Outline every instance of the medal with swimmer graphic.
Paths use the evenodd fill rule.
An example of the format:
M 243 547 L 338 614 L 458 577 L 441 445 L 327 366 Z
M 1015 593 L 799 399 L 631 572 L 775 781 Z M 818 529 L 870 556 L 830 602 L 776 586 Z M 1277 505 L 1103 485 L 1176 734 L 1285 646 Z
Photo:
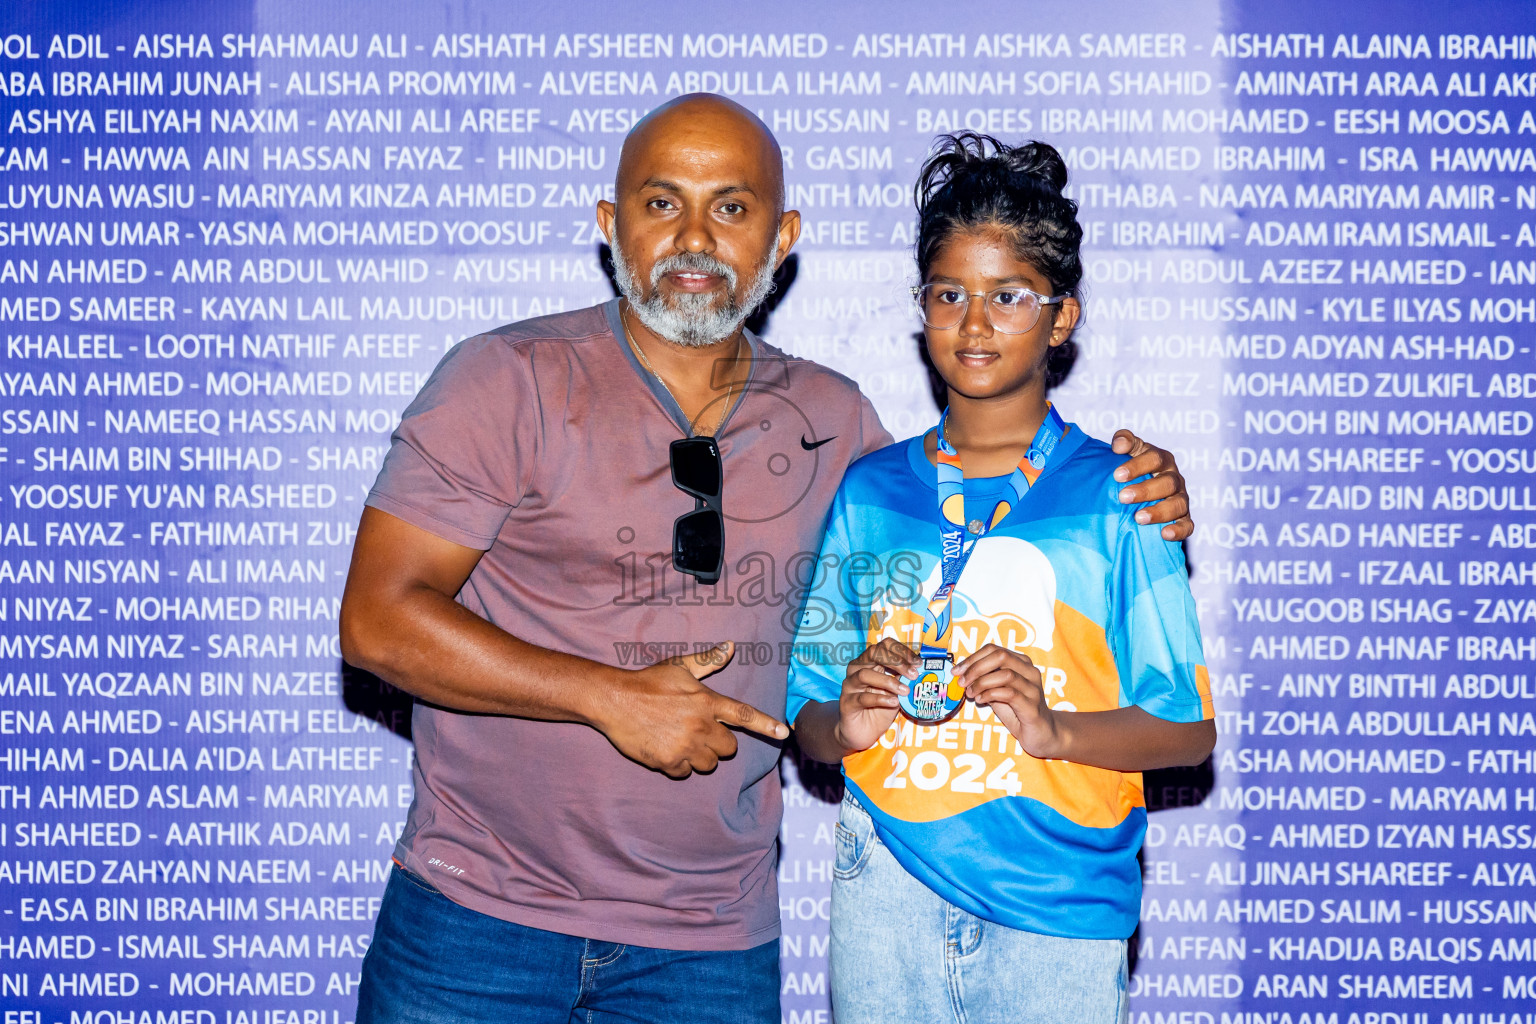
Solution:
M 912 721 L 931 726 L 952 717 L 964 702 L 964 689 L 952 677 L 951 605 L 956 585 L 977 543 L 1021 502 L 1065 432 L 1065 424 L 1054 406 L 1048 406 L 1046 417 L 1027 452 L 1009 478 L 1014 501 L 999 500 L 986 520 L 965 518 L 964 476 L 959 453 L 945 438 L 946 410 L 937 427 L 937 483 L 941 542 L 939 583 L 927 606 L 920 649 L 921 669 L 918 678 L 909 684 L 909 693 L 898 698 L 901 711 Z
M 907 717 L 920 724 L 931 725 L 943 722 L 958 711 L 964 700 L 964 690 L 951 678 L 952 658 L 948 651 L 932 656 L 923 655 L 919 677 L 910 683 L 908 694 L 899 697 L 900 708 Z

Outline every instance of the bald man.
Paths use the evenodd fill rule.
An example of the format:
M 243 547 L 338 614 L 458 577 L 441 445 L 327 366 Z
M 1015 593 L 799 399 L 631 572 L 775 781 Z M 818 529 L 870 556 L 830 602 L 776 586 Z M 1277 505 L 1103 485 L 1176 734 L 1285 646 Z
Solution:
M 620 298 L 593 308 L 517 323 L 463 342 L 443 360 L 404 416 L 361 520 L 340 616 L 345 658 L 414 695 L 415 794 L 363 971 L 357 1022 L 777 1022 L 779 915 L 775 882 L 786 667 L 782 660 L 811 578 L 837 568 L 815 564 L 825 513 L 847 465 L 892 440 L 850 379 L 787 355 L 741 328 L 799 236 L 799 214 L 784 210 L 783 164 L 774 138 L 752 113 L 722 97 L 690 95 L 657 108 L 624 142 L 613 203 L 598 203 L 597 221 L 612 247 Z M 1154 521 L 1175 520 L 1187 509 L 1171 459 L 1151 448 L 1126 465 L 1127 478 L 1164 471 L 1130 490 L 1129 501 L 1174 497 L 1153 509 Z

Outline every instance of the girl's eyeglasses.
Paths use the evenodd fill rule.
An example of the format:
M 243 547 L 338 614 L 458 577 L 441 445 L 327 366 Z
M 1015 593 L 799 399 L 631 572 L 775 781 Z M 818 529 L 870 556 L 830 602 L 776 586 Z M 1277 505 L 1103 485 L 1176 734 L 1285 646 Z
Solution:
M 924 324 L 938 330 L 954 329 L 963 321 L 973 298 L 984 298 L 984 315 L 993 328 L 1001 333 L 1018 334 L 1029 331 L 1037 323 L 1043 306 L 1058 304 L 1071 296 L 1065 295 L 1047 297 L 1024 287 L 1012 286 L 997 288 L 985 293 L 970 293 L 964 287 L 952 284 L 931 283 L 911 289 Z

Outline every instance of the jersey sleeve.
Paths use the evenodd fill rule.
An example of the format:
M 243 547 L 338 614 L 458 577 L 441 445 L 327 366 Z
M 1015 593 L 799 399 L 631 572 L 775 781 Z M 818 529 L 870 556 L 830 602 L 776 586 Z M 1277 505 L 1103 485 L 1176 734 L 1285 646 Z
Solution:
M 850 525 L 844 491 L 840 489 L 832 504 L 814 572 L 803 601 L 789 661 L 786 720 L 791 726 L 806 703 L 836 700 L 840 695 L 847 664 L 863 652 L 867 632 L 861 618 L 863 611 L 853 600 L 853 588 L 843 584 L 850 553 Z
M 511 509 L 521 501 L 529 484 L 538 448 L 537 403 L 529 366 L 500 336 L 488 335 L 464 341 L 444 358 L 405 412 L 366 503 L 451 542 L 484 551 L 492 546 Z
M 1121 519 L 1109 584 L 1110 635 L 1121 686 L 1121 706 L 1134 705 L 1161 719 L 1176 722 L 1196 722 L 1212 718 L 1214 714 L 1195 605 L 1190 588 L 1181 545 L 1162 539 L 1158 526 L 1140 526 L 1134 522 L 1133 509 L 1126 509 Z

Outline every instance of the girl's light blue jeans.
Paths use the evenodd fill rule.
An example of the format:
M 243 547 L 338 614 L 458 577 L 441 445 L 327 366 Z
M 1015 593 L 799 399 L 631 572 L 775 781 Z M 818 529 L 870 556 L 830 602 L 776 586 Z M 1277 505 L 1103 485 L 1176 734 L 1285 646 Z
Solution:
M 981 919 L 948 903 L 903 869 L 876 834 L 872 819 L 851 795 L 844 798 L 836 831 L 836 857 L 831 906 L 830 980 L 835 1020 L 840 1024 L 889 1024 L 896 1021 L 920 1021 L 926 1024 L 1116 1024 L 1128 1019 L 1126 941 L 1078 939 L 1030 933 Z

